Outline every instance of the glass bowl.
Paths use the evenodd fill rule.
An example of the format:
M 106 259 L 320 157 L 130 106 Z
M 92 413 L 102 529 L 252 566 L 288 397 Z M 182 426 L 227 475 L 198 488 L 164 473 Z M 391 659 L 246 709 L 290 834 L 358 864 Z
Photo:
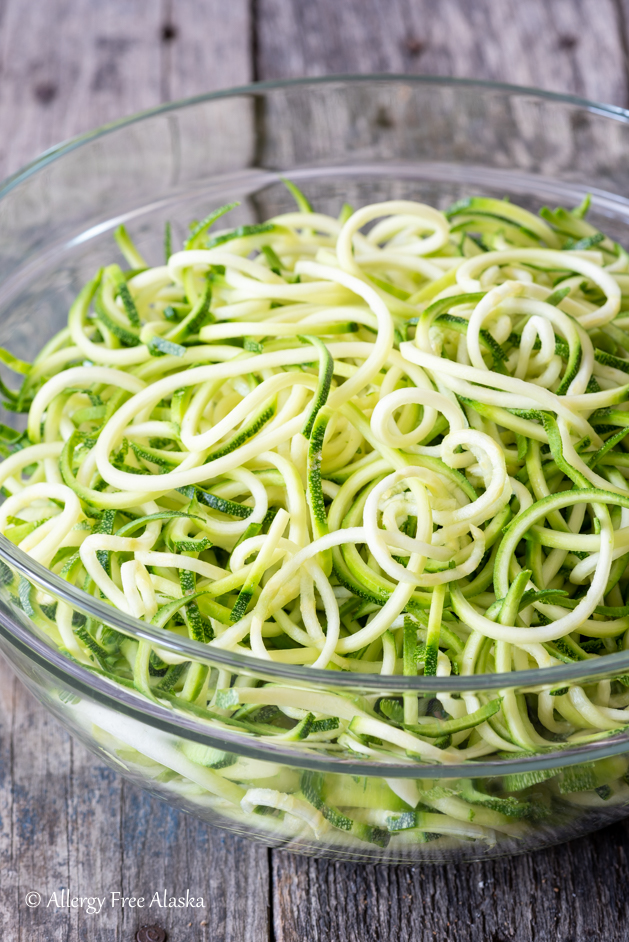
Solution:
M 250 658 L 185 639 L 122 614 L 56 577 L 0 536 L 0 647 L 20 678 L 41 702 L 95 754 L 140 786 L 216 826 L 296 852 L 373 862 L 438 862 L 515 854 L 571 838 L 613 822 L 629 812 L 629 730 L 608 729 L 578 744 L 559 741 L 538 753 L 495 755 L 454 765 L 429 764 L 401 748 L 398 757 L 378 752 L 376 736 L 342 753 L 327 735 L 335 717 L 301 740 L 306 712 L 338 714 L 337 724 L 378 708 L 381 698 L 415 697 L 424 713 L 442 697 L 515 695 L 533 703 L 540 693 L 562 694 L 571 685 L 591 685 L 629 675 L 629 651 L 549 669 L 469 678 L 395 677 L 314 669 Z M 535 210 L 547 201 L 572 206 L 590 192 L 592 222 L 627 244 L 629 173 L 629 112 L 573 98 L 484 83 L 388 76 L 265 84 L 208 95 L 163 107 L 101 129 L 49 151 L 0 188 L 0 345 L 29 360 L 65 323 L 70 302 L 95 270 L 112 260 L 112 231 L 123 221 L 148 259 L 159 259 L 164 221 L 171 220 L 174 240 L 183 238 L 188 220 L 230 200 L 240 200 L 236 223 L 260 222 L 292 205 L 280 176 L 289 175 L 321 211 L 337 214 L 342 202 L 358 205 L 397 197 L 420 200 L 442 207 L 468 194 L 506 197 Z M 86 668 L 52 642 L 57 604 L 70 605 L 77 628 L 91 618 L 131 638 L 143 640 L 199 667 L 215 695 L 211 707 L 184 698 L 157 678 L 153 698 L 111 682 L 104 671 Z M 260 717 L 246 719 L 262 683 L 265 701 L 287 706 L 291 720 L 280 729 Z M 21 418 L 7 412 L 1 419 L 10 425 Z

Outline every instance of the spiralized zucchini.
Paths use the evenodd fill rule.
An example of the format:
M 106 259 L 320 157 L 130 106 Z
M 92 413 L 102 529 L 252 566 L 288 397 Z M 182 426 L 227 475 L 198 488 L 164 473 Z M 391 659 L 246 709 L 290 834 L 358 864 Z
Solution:
M 471 197 L 443 212 L 416 202 L 394 201 L 343 211 L 339 219 L 313 212 L 299 193 L 299 208 L 258 225 L 216 231 L 213 227 L 228 205 L 193 226 L 184 248 L 151 268 L 122 228 L 116 238 L 130 269 L 109 264 L 84 287 L 70 310 L 68 324 L 29 365 L 3 352 L 2 361 L 25 377 L 19 393 L 2 387 L 8 408 L 28 413 L 28 431 L 22 436 L 3 426 L 1 533 L 67 581 L 128 614 L 206 645 L 280 663 L 390 676 L 505 673 L 503 693 L 353 699 L 232 677 L 83 617 L 17 578 L 9 585 L 15 599 L 62 650 L 86 667 L 158 701 L 190 707 L 218 726 L 235 726 L 263 738 L 355 755 L 450 763 L 500 753 L 534 752 L 628 726 L 629 678 L 517 696 L 509 687 L 508 672 L 595 659 L 629 646 L 629 447 L 629 306 L 629 258 L 622 248 L 585 221 L 587 206 L 533 214 L 506 201 Z M 285 809 L 317 806 L 314 779 L 305 798 L 256 794 L 252 802 Z

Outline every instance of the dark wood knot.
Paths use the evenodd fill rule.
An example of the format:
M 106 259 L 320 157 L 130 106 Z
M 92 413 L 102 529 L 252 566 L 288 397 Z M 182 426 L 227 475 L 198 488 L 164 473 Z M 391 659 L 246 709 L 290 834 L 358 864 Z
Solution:
M 174 24 L 167 22 L 162 26 L 161 33 L 161 37 L 162 41 L 167 43 L 174 41 L 177 37 L 178 33 L 178 29 Z
M 570 51 L 574 49 L 578 45 L 579 41 L 577 37 L 569 34 L 565 34 L 558 37 L 558 46 L 561 50 Z
M 425 50 L 427 46 L 427 42 L 416 36 L 412 35 L 404 39 L 403 46 L 408 54 L 413 57 L 419 57 Z
M 136 942 L 166 942 L 166 931 L 162 928 L 156 925 L 150 926 L 141 926 L 136 935 Z
M 49 105 L 58 93 L 58 88 L 55 82 L 49 81 L 42 81 L 35 85 L 34 90 L 33 88 L 35 98 L 43 105 Z

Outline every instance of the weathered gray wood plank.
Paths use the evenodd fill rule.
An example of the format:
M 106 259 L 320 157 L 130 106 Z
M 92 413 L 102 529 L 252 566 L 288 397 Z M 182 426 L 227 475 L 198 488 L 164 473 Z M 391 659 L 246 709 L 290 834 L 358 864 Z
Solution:
M 274 934 L 279 942 L 430 942 L 447 938 L 448 942 L 528 942 L 531 938 L 564 942 L 626 941 L 628 908 L 624 892 L 628 877 L 629 825 L 621 825 L 564 846 L 521 858 L 455 867 L 385 868 L 316 861 L 273 851 Z M 575 94 L 624 105 L 628 98 L 625 52 L 629 41 L 623 36 L 623 8 L 613 0 L 565 0 L 516 2 L 511 0 L 355 0 L 294 3 L 289 0 L 257 0 L 257 74 L 260 79 L 359 72 L 396 72 L 449 75 L 509 82 Z M 629 12 L 629 0 L 624 0 L 625 18 Z
M 48 0 L 44 4 L 31 0 L 6 0 L 0 11 L 0 178 L 5 176 L 55 143 L 98 126 L 165 101 L 247 82 L 251 75 L 249 39 L 249 0 L 234 0 L 227 5 L 218 0 L 156 0 L 147 4 L 142 0 Z
M 626 942 L 629 911 L 625 890 L 628 877 L 629 825 L 622 824 L 566 845 L 519 858 L 465 865 L 428 868 L 389 868 L 352 865 L 301 859 L 274 851 L 275 934 L 278 942 L 292 942 L 306 939 L 310 942 L 433 942 L 437 939 L 455 942 L 527 942 L 531 940 L 569 942 Z
M 165 5 L 162 29 L 165 85 L 162 96 L 164 100 L 174 100 L 218 89 L 242 85 L 252 79 L 250 2 L 246 0 L 170 0 L 170 9 Z
M 174 810 L 121 779 L 63 731 L 56 721 L 36 703 L 0 660 L 0 937 L 7 942 L 127 942 L 143 923 L 162 925 L 177 942 L 205 942 L 216 937 L 227 942 L 262 942 L 268 938 L 268 854 L 265 848 L 230 837 Z M 89 916 L 84 908 L 56 908 L 52 895 L 66 889 L 74 896 L 106 897 L 102 911 Z M 165 888 L 168 895 L 203 897 L 204 908 L 165 909 L 147 905 L 157 891 L 161 897 Z M 122 908 L 118 897 L 112 907 L 112 893 L 146 898 L 145 910 Z M 41 893 L 42 905 L 29 910 L 24 896 L 33 890 Z
M 265 849 L 233 839 L 167 807 L 118 777 L 69 737 L 30 696 L 0 660 L 0 936 L 4 942 L 128 942 L 142 923 L 158 923 L 169 931 L 169 938 L 189 942 L 220 938 L 232 942 L 262 942 L 268 938 L 268 854 Z M 173 97 L 187 96 L 250 80 L 249 0 L 231 0 L 228 8 L 218 0 L 158 0 L 148 4 L 138 0 L 46 0 L 5 0 L 0 10 L 0 177 L 60 140 Z M 183 891 L 204 899 L 205 909 L 132 911 L 110 906 L 112 892 L 149 898 L 165 889 L 178 895 Z M 75 895 L 108 897 L 102 913 L 90 916 L 80 909 L 56 911 L 45 903 L 64 887 Z M 23 898 L 30 889 L 42 893 L 41 907 L 29 910 Z
M 161 60 L 158 37 L 161 20 L 160 3 L 143 4 L 141 0 L 114 0 L 101 4 L 86 0 L 56 0 L 50 3 L 6 2 L 0 33 L 0 125 L 2 129 L 0 168 L 3 176 L 54 143 L 135 110 L 145 108 L 159 101 Z
M 395 72 L 444 75 L 496 80 L 566 92 L 616 104 L 626 104 L 628 95 L 620 24 L 615 0 L 555 0 L 551 4 L 542 0 L 423 0 L 349 0 L 321 0 L 317 3 L 295 3 L 290 0 L 257 0 L 257 68 L 259 79 L 346 73 Z

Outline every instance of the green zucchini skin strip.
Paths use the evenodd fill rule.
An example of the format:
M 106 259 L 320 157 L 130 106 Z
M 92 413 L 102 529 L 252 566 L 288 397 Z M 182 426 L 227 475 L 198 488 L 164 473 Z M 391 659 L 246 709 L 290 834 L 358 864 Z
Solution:
M 244 427 L 229 438 L 227 442 L 218 446 L 210 451 L 206 459 L 208 461 L 213 461 L 225 456 L 234 451 L 255 435 L 268 422 L 272 419 L 276 411 L 275 401 L 263 404 L 254 416 L 246 423 Z
M 124 225 L 121 224 L 115 231 L 114 237 L 121 252 L 130 266 L 136 269 L 145 269 L 147 265 L 145 260 L 139 252 Z
M 185 249 L 190 250 L 200 247 L 202 240 L 207 234 L 212 225 L 225 214 L 239 205 L 236 201 L 224 205 L 213 211 L 194 227 L 189 237 L 185 243 Z
M 201 327 L 208 323 L 213 322 L 214 318 L 210 311 L 210 307 L 212 296 L 212 287 L 211 280 L 207 277 L 203 292 L 187 316 L 175 327 L 167 333 L 163 339 L 174 347 L 179 346 L 180 342 L 192 335 L 198 334 Z M 172 352 L 171 348 L 159 350 L 163 354 Z M 181 356 L 178 352 L 176 355 Z
M 459 719 L 455 719 L 411 725 L 405 725 L 408 729 L 422 736 L 430 738 L 435 738 L 473 728 L 493 716 L 500 710 L 501 698 L 496 698 L 473 712 Z
M 178 612 L 181 607 L 190 603 L 208 594 L 205 590 L 201 589 L 178 599 L 175 599 L 162 607 L 152 620 L 152 623 L 158 627 L 164 627 L 171 618 Z M 211 616 L 226 625 L 230 623 L 230 610 L 221 605 L 208 599 L 204 599 L 204 605 Z
M 317 410 L 317 414 L 312 424 L 308 451 L 307 470 L 308 503 L 310 511 L 312 529 L 315 540 L 324 536 L 329 532 L 327 516 L 321 482 L 321 470 L 323 443 L 331 413 L 326 407 Z M 329 550 L 322 554 L 322 567 L 328 575 L 332 568 L 332 557 Z
M 250 516 L 252 512 L 252 508 L 247 507 L 240 503 L 223 498 L 216 495 L 211 492 L 197 486 L 190 485 L 177 490 L 190 499 L 196 499 L 200 503 L 222 513 L 244 519 Z
M 471 212 L 478 215 L 483 214 L 502 220 L 515 223 L 529 230 L 535 239 L 543 239 L 550 248 L 560 247 L 556 234 L 550 226 L 531 213 L 518 206 L 504 201 L 483 197 L 469 197 L 456 202 L 446 212 L 447 218 L 452 218 L 464 212 Z
M 569 507 L 581 502 L 586 503 L 609 504 L 629 509 L 629 497 L 595 488 L 574 488 L 573 490 L 546 497 L 538 501 L 516 518 L 508 527 L 498 550 L 495 567 L 495 588 L 497 597 L 503 598 L 508 590 L 506 575 L 509 558 L 514 552 L 518 542 L 535 523 L 550 512 Z
M 502 364 L 506 357 L 504 351 L 487 330 L 483 329 L 480 332 L 480 339 L 483 346 L 492 356 L 492 369 L 503 372 Z M 435 320 L 436 324 L 442 326 L 460 333 L 466 333 L 468 324 L 464 318 L 460 318 L 450 314 L 441 314 Z
M 309 335 L 297 338 L 312 343 L 320 352 L 318 385 L 314 395 L 313 403 L 307 419 L 301 431 L 305 438 L 310 439 L 315 421 L 320 410 L 325 406 L 330 391 L 334 367 L 333 359 L 324 343 L 318 337 Z
M 301 212 L 310 213 L 314 212 L 312 206 L 305 195 L 293 182 L 286 178 L 282 177 L 281 180 L 284 185 L 289 191 L 297 204 L 298 208 Z

